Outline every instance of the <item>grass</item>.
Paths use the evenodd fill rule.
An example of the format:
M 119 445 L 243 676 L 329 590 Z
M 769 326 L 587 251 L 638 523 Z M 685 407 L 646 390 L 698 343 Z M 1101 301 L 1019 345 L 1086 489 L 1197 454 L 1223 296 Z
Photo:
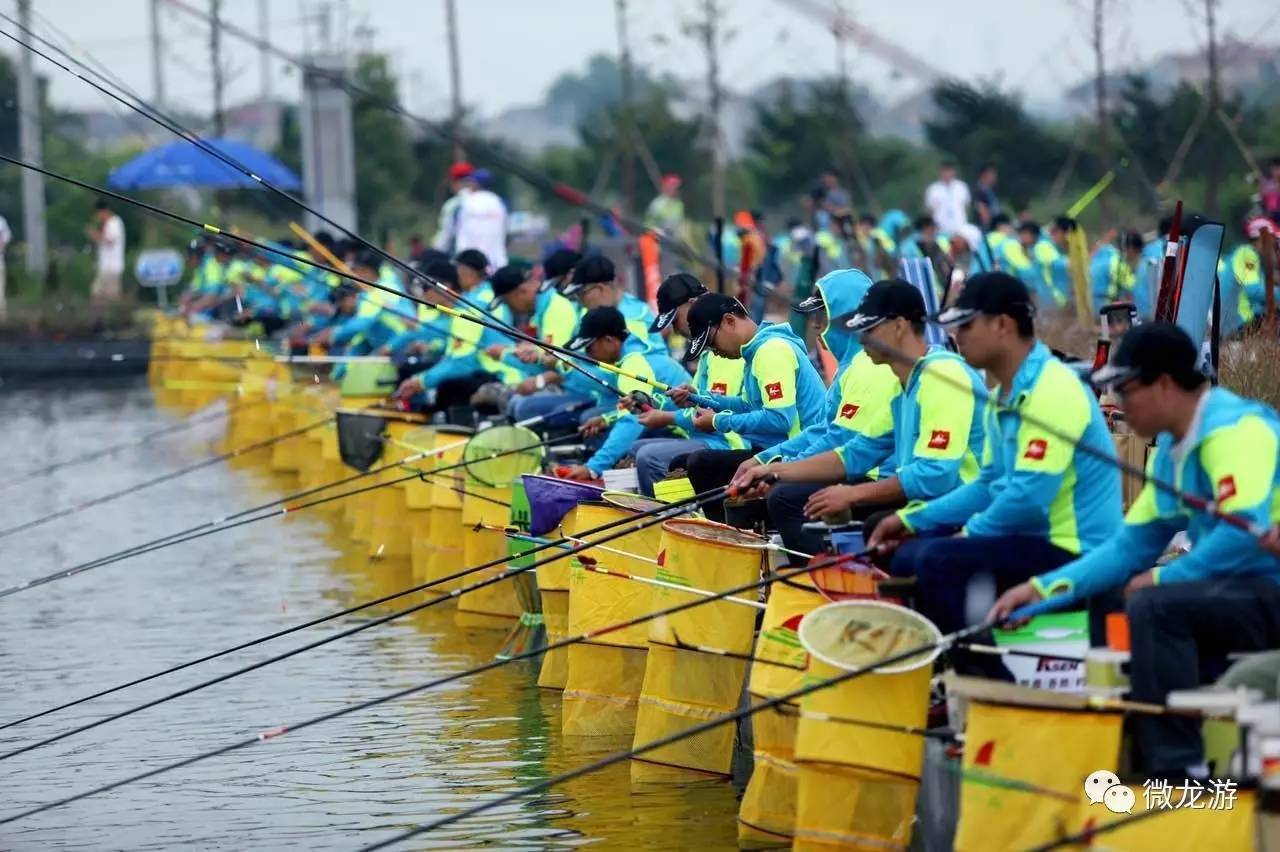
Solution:
M 1264 332 L 1248 332 L 1241 338 L 1224 343 L 1221 351 L 1219 368 L 1222 385 L 1243 396 L 1259 400 L 1275 408 L 1280 408 L 1280 339 Z

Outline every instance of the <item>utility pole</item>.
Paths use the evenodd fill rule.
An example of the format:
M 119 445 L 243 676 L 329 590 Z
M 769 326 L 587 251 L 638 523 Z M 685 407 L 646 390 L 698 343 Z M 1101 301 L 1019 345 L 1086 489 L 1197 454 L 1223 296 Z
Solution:
M 465 160 L 465 153 L 461 141 L 462 103 L 460 62 L 458 40 L 456 8 L 455 0 L 445 0 L 447 37 L 449 52 L 451 109 L 451 132 L 453 144 L 453 154 L 455 162 Z
M 224 135 L 225 127 L 224 106 L 223 101 L 224 81 L 221 57 L 221 26 L 219 16 L 220 12 L 221 0 L 210 0 L 210 54 L 212 69 L 213 97 L 213 115 L 214 137 L 220 137 Z
M 29 169 L 24 169 L 22 175 L 23 221 L 26 269 L 37 280 L 43 282 L 47 264 L 46 212 L 43 176 Z M 20 51 L 18 71 L 19 144 L 22 160 L 37 166 L 43 166 L 41 111 L 32 59 L 34 54 L 29 50 Z M 31 0 L 18 0 L 18 13 L 22 28 L 31 31 Z
M 1110 168 L 1111 158 L 1109 140 L 1110 120 L 1107 107 L 1105 50 L 1105 6 L 1108 0 L 1093 0 L 1092 14 L 1091 41 L 1095 62 L 1095 73 L 1094 86 L 1097 132 L 1098 153 L 1104 168 Z M 1099 200 L 1099 209 L 1104 220 L 1109 220 L 1109 204 L 1105 196 Z
M 718 49 L 719 36 L 717 23 L 720 13 L 716 0 L 704 0 L 703 6 L 705 19 L 700 27 L 708 62 L 709 109 L 707 119 L 710 144 L 712 175 L 712 212 L 714 217 L 723 217 L 725 213 L 725 179 L 722 137 L 720 122 L 723 94 L 721 87 Z
M 1215 117 L 1220 111 L 1221 92 L 1220 87 L 1220 72 L 1217 55 L 1215 7 L 1217 0 L 1205 0 L 1206 27 L 1208 40 L 1207 49 L 1208 80 L 1207 91 L 1207 113 Z M 1213 215 L 1217 212 L 1218 194 L 1221 168 L 1220 145 L 1208 145 L 1207 182 L 1205 201 L 1206 213 Z
M 633 216 L 637 209 L 635 157 L 636 151 L 633 106 L 633 78 L 627 26 L 627 0 L 615 0 L 620 57 L 621 117 L 621 136 L 619 148 L 622 160 L 622 178 L 625 216 Z
M 271 64 L 269 55 L 265 47 L 259 50 L 260 70 L 260 100 L 264 102 L 270 101 L 272 97 Z M 268 0 L 258 0 L 258 12 L 259 36 L 264 43 L 270 39 Z
M 160 22 L 160 5 L 163 0 L 150 0 L 150 38 L 152 82 L 152 90 L 153 100 L 156 105 L 163 108 L 165 100 L 161 27 Z
M 836 47 L 836 58 L 837 72 L 842 90 L 846 97 L 850 97 L 849 88 L 849 77 L 847 63 L 846 47 L 844 34 L 847 23 L 847 15 L 844 0 L 835 0 L 835 16 L 832 28 L 832 32 Z

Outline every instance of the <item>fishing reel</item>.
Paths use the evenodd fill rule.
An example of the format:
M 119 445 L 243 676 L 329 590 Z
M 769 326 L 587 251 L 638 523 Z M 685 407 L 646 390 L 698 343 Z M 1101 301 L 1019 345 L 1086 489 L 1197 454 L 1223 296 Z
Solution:
M 651 395 L 644 391 L 636 390 L 626 395 L 620 402 L 627 408 L 637 413 L 641 413 L 649 411 L 657 407 Z

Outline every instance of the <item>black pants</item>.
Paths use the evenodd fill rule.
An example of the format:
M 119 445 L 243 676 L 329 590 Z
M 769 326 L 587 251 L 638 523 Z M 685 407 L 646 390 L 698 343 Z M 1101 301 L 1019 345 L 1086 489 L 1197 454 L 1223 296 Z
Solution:
M 1145 587 L 1131 595 L 1126 605 L 1132 650 L 1130 670 L 1133 700 L 1163 704 L 1171 691 L 1201 687 L 1203 661 L 1218 661 L 1229 653 L 1280 648 L 1280 584 L 1259 576 L 1174 584 Z M 1142 714 L 1134 722 L 1141 759 L 1148 774 L 1181 777 L 1186 769 L 1204 760 L 1199 720 Z
M 684 467 L 695 493 L 699 494 L 727 484 L 743 461 L 750 458 L 755 454 L 755 450 L 699 450 L 682 457 L 676 457 L 670 464 L 671 469 Z M 707 518 L 721 523 L 725 522 L 724 499 L 707 502 L 702 508 Z
M 466 376 L 448 379 L 440 382 L 436 389 L 434 404 L 428 407 L 427 411 L 446 411 L 454 407 L 468 407 L 472 396 L 481 386 L 497 379 L 493 375 L 487 372 L 477 372 Z
M 821 532 L 804 530 L 804 526 L 808 519 L 804 513 L 804 507 L 811 496 L 829 485 L 809 483 L 777 483 L 770 488 L 767 498 L 768 511 L 771 524 L 779 532 L 787 549 L 815 555 L 824 548 L 824 537 Z M 878 523 L 888 512 L 902 506 L 871 505 L 855 507 L 851 512 L 851 520 L 864 522 L 864 535 L 869 537 L 874 527 L 870 522 L 874 520 Z M 790 555 L 791 564 L 803 564 L 806 560 Z
M 916 577 L 915 608 L 935 623 L 944 635 L 966 627 L 971 614 L 966 611 L 973 580 L 984 577 L 992 579 L 996 596 L 1008 589 L 1037 575 L 1059 567 L 1076 558 L 1075 554 L 1051 544 L 1047 539 L 1033 536 L 909 538 L 899 546 L 890 563 L 890 574 L 900 577 Z M 998 658 L 957 648 L 951 659 L 958 672 L 1010 681 L 1013 677 Z M 988 632 L 971 640 L 978 644 L 992 644 L 992 637 Z M 976 619 L 984 616 L 993 600 L 980 602 L 984 611 L 972 614 Z

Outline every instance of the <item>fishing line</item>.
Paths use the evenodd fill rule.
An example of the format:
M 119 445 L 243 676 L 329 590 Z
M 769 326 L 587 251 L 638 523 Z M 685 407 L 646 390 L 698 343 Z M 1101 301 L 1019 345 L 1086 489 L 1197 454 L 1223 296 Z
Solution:
M 589 545 L 560 552 L 518 568 L 508 568 L 484 580 L 364 623 L 201 683 L 0 755 L 2 760 L 27 752 L 205 688 L 387 622 L 458 597 L 589 549 Z M 627 520 L 640 522 L 634 528 L 613 532 L 598 540 L 602 544 L 662 522 L 683 511 L 681 505 L 699 506 L 722 496 L 725 490 L 721 487 L 683 501 L 640 513 Z M 243 742 L 242 746 L 290 731 L 429 688 L 432 684 L 414 687 L 322 716 L 305 723 L 278 729 L 267 736 L 262 735 Z M 583 634 L 577 641 L 583 641 L 707 603 L 710 599 L 698 598 L 693 601 Z M 440 679 L 440 683 L 456 680 L 516 661 L 536 656 L 570 643 L 567 639 L 538 649 L 493 661 L 480 667 Z M 139 780 L 142 776 L 138 776 L 0 820 L 2 824 Z M 149 777 L 167 769 L 163 767 L 143 775 Z M 184 761 L 166 768 L 170 769 L 188 763 Z M 746 586 L 738 591 L 757 586 L 758 582 Z M 206 756 L 224 753 L 222 748 Z
M 120 490 L 93 498 L 6 529 L 0 529 L 0 539 L 6 538 L 17 533 L 36 528 L 53 521 L 73 515 L 85 510 L 181 477 L 185 475 L 240 456 L 263 449 L 313 430 L 330 422 L 335 418 L 331 416 L 320 421 L 284 433 L 280 435 L 225 452 Z M 1 598 L 6 592 L 0 592 Z

